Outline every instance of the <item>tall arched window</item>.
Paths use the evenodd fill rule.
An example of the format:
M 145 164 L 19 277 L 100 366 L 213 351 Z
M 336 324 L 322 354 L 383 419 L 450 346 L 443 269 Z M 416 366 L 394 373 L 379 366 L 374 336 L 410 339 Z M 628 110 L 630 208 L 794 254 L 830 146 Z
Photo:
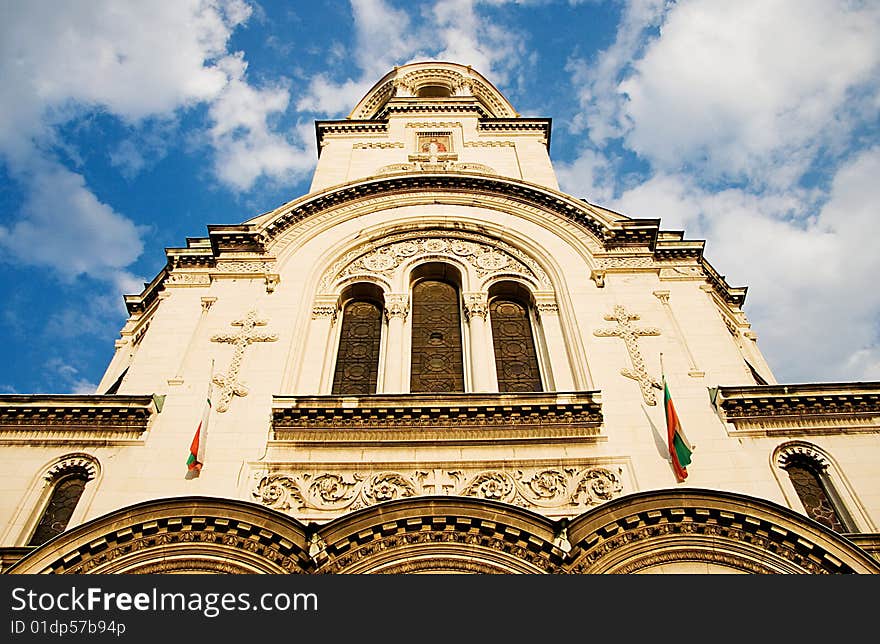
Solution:
M 35 529 L 27 545 L 32 546 L 39 546 L 65 530 L 90 478 L 89 472 L 84 468 L 71 468 L 53 481 L 53 488 L 51 496 Z
M 785 467 L 792 484 L 808 515 L 820 523 L 838 532 L 846 532 L 850 530 L 847 519 L 834 494 L 819 464 L 813 460 L 802 456 L 789 459 Z
M 362 288 L 352 293 L 352 298 L 344 305 L 338 350 L 332 388 L 333 395 L 367 395 L 376 393 L 378 377 L 380 348 L 382 329 L 382 307 L 375 294 L 366 289 Z
M 412 294 L 412 339 L 410 392 L 464 392 L 464 377 L 461 326 L 461 307 L 458 287 L 448 279 L 443 278 L 446 273 L 455 269 L 441 265 L 428 265 L 419 272 L 427 276 L 414 284 Z
M 857 532 L 861 530 L 872 530 L 873 526 L 843 474 L 830 456 L 814 445 L 805 441 L 795 440 L 780 445 L 774 452 L 774 460 L 780 472 L 786 473 L 780 482 L 793 508 L 792 491 L 809 517 L 838 532 Z
M 528 293 L 515 285 L 503 284 L 493 289 L 489 307 L 498 386 L 500 392 L 526 392 L 543 390 L 538 359 L 528 304 Z

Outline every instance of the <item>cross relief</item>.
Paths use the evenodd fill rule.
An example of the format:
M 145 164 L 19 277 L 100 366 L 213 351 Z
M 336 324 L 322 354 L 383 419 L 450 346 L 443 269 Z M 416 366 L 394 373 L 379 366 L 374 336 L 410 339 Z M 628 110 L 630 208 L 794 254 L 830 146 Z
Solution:
M 640 328 L 633 325 L 632 321 L 640 319 L 639 315 L 630 313 L 621 305 L 615 305 L 613 314 L 604 316 L 604 320 L 617 321 L 617 326 L 612 328 L 596 329 L 594 335 L 600 337 L 620 337 L 624 342 L 634 369 L 621 369 L 620 373 L 624 376 L 635 380 L 639 383 L 644 400 L 649 405 L 656 405 L 656 396 L 654 389 L 660 389 L 658 381 L 648 374 L 644 359 L 639 349 L 638 338 L 642 336 L 656 336 L 661 334 L 660 330 L 655 327 L 648 327 Z
M 250 310 L 243 319 L 232 321 L 231 325 L 241 327 L 237 334 L 216 334 L 211 337 L 211 341 L 233 344 L 234 349 L 232 359 L 226 374 L 220 373 L 213 376 L 212 382 L 222 388 L 215 407 L 218 412 L 226 412 L 233 396 L 244 396 L 248 395 L 248 389 L 238 378 L 242 360 L 246 347 L 250 344 L 256 342 L 273 342 L 278 340 L 277 334 L 255 332 L 256 327 L 267 325 L 267 320 L 258 319 L 256 310 Z

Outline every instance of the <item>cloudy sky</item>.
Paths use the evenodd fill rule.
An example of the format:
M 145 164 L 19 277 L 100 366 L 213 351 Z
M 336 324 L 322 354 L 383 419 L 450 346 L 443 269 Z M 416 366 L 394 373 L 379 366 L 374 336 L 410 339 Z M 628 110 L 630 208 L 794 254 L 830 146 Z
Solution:
M 313 120 L 345 117 L 363 93 L 396 64 L 431 58 L 470 64 L 490 79 L 523 115 L 553 118 L 552 155 L 564 191 L 635 217 L 659 217 L 665 229 L 685 230 L 687 238 L 707 240 L 706 257 L 734 286 L 749 286 L 746 309 L 764 352 L 780 382 L 880 380 L 880 244 L 873 228 L 880 212 L 880 2 L 851 0 L 518 1 L 488 0 L 280 2 L 237 0 L 0 0 L 0 327 L 5 349 L 0 366 L 0 393 L 92 393 L 106 368 L 125 317 L 122 294 L 139 292 L 164 266 L 164 247 L 185 246 L 185 238 L 206 235 L 206 225 L 239 223 L 306 192 L 316 159 Z

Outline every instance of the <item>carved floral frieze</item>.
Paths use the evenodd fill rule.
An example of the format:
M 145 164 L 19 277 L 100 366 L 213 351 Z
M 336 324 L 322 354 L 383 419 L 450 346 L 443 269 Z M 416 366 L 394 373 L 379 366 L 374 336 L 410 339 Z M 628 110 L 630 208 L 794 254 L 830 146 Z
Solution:
M 423 233 L 406 233 L 385 239 L 381 246 L 361 247 L 348 253 L 330 267 L 323 277 L 319 286 L 319 291 L 326 292 L 332 283 L 357 275 L 368 274 L 379 274 L 389 278 L 401 263 L 416 256 L 454 257 L 471 264 L 480 278 L 499 273 L 520 274 L 536 280 L 543 286 L 549 286 L 550 282 L 545 272 L 534 260 L 515 248 L 503 242 L 486 238 L 480 235 L 465 233 L 457 233 L 454 238 L 440 234 L 427 236 Z
M 391 500 L 427 495 L 453 495 L 500 501 L 526 508 L 564 514 L 578 514 L 596 505 L 619 496 L 623 489 L 622 468 L 613 466 L 547 466 L 526 468 L 454 469 L 449 468 L 364 471 L 358 470 L 261 472 L 256 473 L 252 498 L 269 508 L 293 514 L 303 511 L 318 511 L 335 512 L 355 510 Z

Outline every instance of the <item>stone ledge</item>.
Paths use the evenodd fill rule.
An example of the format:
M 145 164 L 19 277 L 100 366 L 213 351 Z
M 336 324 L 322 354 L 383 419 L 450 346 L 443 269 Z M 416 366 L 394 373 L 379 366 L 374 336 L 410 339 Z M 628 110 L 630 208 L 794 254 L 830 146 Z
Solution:
M 299 397 L 277 396 L 273 398 L 272 421 L 273 441 L 297 442 L 368 442 L 375 441 L 416 442 L 433 441 L 481 442 L 586 438 L 604 441 L 601 431 L 603 421 L 599 391 L 566 393 L 482 394 L 449 394 L 443 395 L 417 394 L 375 395 L 354 397 L 332 396 Z
M 0 443 L 40 445 L 76 442 L 86 444 L 125 444 L 140 442 L 152 419 L 159 412 L 152 395 L 1 395 L 0 400 Z
M 719 387 L 714 395 L 714 405 L 722 420 L 733 425 L 736 435 L 756 435 L 785 434 L 795 430 L 799 433 L 806 431 L 810 433 L 880 432 L 880 382 L 853 382 L 848 383 L 793 384 L 787 385 L 760 385 L 740 387 Z

